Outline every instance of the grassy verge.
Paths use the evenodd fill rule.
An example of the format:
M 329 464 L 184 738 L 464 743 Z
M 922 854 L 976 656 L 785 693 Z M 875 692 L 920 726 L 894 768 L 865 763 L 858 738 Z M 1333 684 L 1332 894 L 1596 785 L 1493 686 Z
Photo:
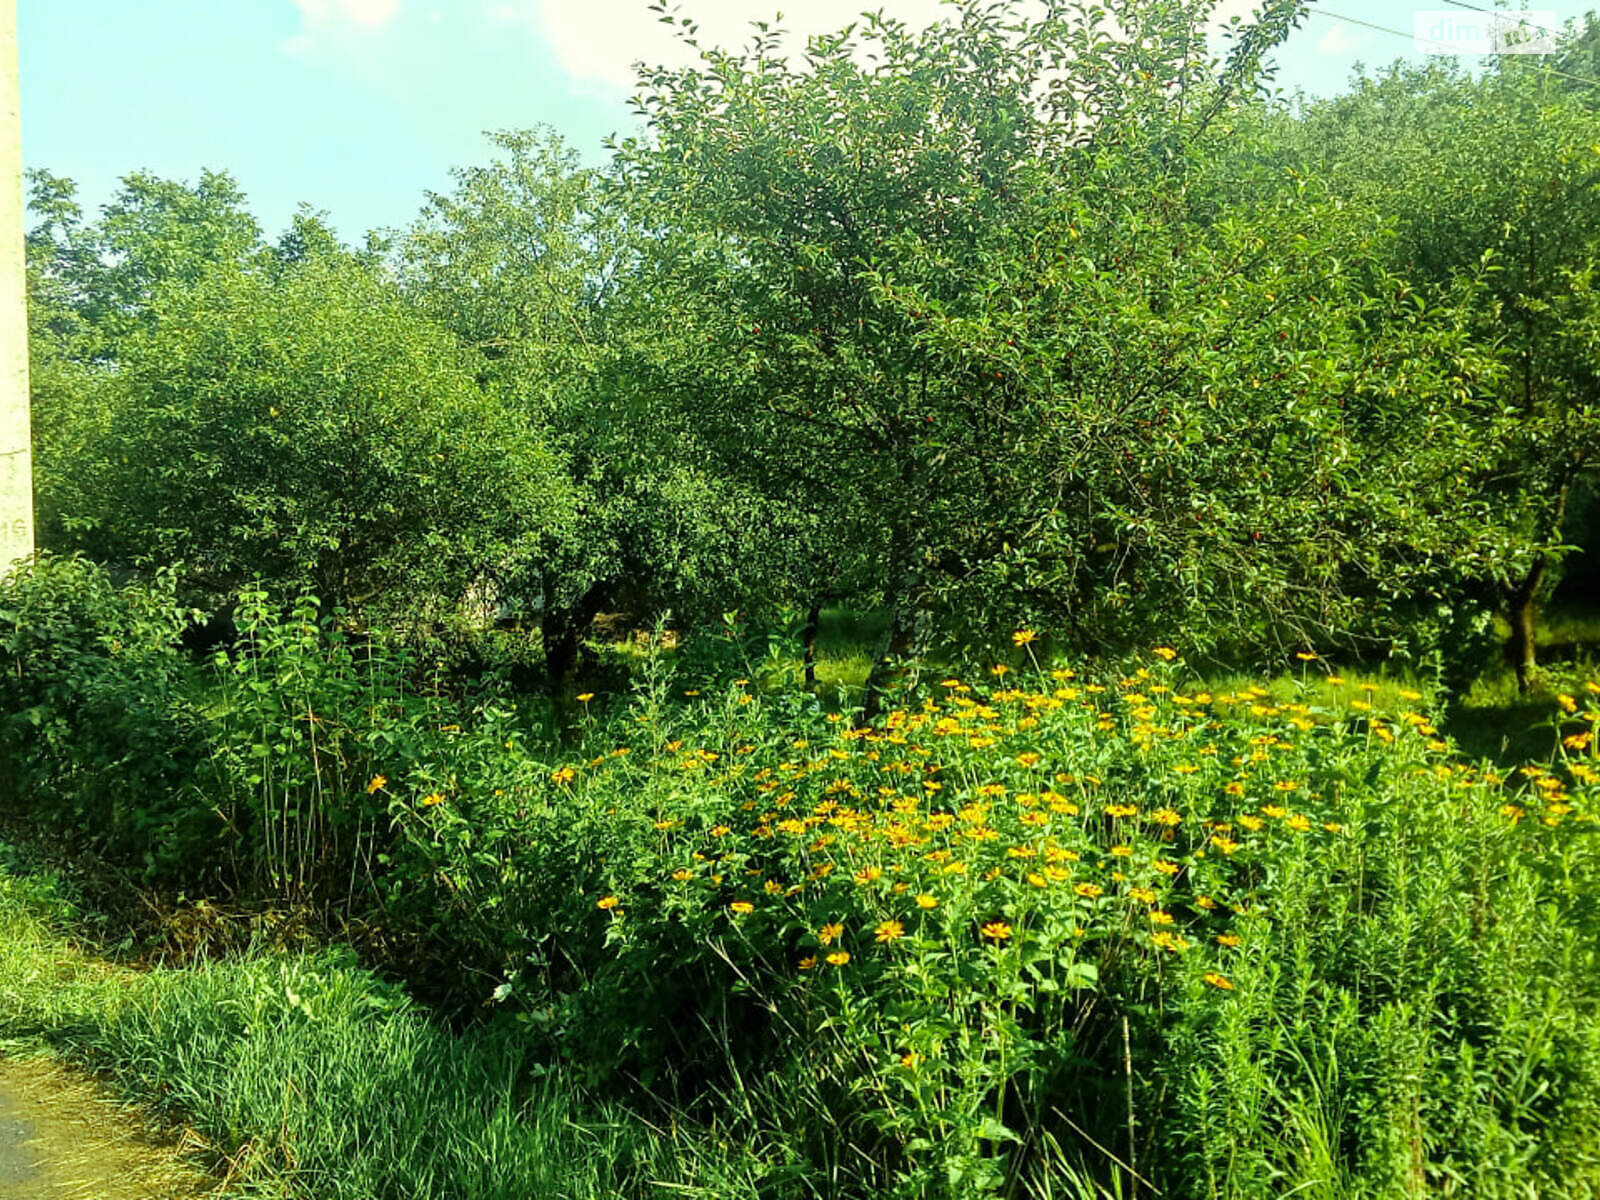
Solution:
M 89 953 L 73 938 L 78 916 L 55 879 L 19 872 L 14 857 L 0 854 L 0 1044 L 47 1049 L 110 1074 L 131 1098 L 188 1124 L 227 1167 L 220 1196 L 374 1200 L 386 1197 L 489 1198 L 753 1195 L 763 1168 L 747 1147 L 653 1129 L 627 1113 L 583 1109 L 561 1073 L 540 1070 L 496 1027 L 452 1035 L 396 990 L 333 951 L 292 956 L 262 953 L 188 969 L 139 972 L 107 964 Z

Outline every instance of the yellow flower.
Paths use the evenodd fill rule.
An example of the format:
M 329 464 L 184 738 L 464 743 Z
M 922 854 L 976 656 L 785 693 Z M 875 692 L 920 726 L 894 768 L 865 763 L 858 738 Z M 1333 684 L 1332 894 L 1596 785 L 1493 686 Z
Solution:
M 1113 857 L 1126 858 L 1132 856 L 1132 847 L 1124 844 L 1110 846 L 1109 852 Z
M 1174 919 L 1170 913 L 1160 910 L 1155 910 L 1148 914 L 1152 923 L 1159 925 L 1173 925 Z
M 387 777 L 381 774 L 374 776 L 367 786 L 367 794 L 374 794 L 388 783 Z
M 1013 633 L 1012 638 L 1014 645 L 1019 648 L 1026 646 L 1035 641 L 1037 637 L 1037 632 L 1030 630 L 1020 630 Z
M 732 913 L 736 915 L 747 915 L 754 911 L 754 907 L 752 903 L 745 901 L 735 901 L 730 904 L 729 908 Z
M 915 902 L 917 906 L 923 909 L 932 909 L 938 906 L 938 899 L 929 893 L 921 893 L 915 897 Z
M 731 832 L 731 828 L 726 825 L 716 825 L 710 832 L 711 836 L 720 838 L 726 836 Z
M 569 766 L 558 769 L 551 774 L 552 780 L 559 783 L 569 783 L 575 776 L 575 772 L 573 768 Z
M 1243 783 L 1237 780 L 1229 782 L 1224 788 L 1225 794 L 1236 797 L 1244 794 L 1245 789 Z
M 1575 699 L 1568 694 L 1562 693 L 1557 696 L 1557 701 L 1562 710 L 1568 714 L 1576 713 L 1577 705 Z
M 1142 887 L 1134 887 L 1129 890 L 1129 894 L 1130 898 L 1140 903 L 1148 905 L 1153 904 L 1156 899 L 1156 895 L 1152 890 Z
M 1217 936 L 1216 940 L 1221 946 L 1232 948 L 1239 946 L 1242 940 L 1236 935 L 1230 934 L 1222 934 Z
M 577 701 L 585 704 L 594 699 L 594 693 L 590 692 L 585 692 L 576 696 Z
M 1038 888 L 1045 888 L 1049 886 L 1049 882 L 1043 875 L 1036 873 L 1029 873 L 1026 877 L 1027 882 L 1031 885 Z
M 818 931 L 817 935 L 820 942 L 825 946 L 833 944 L 843 932 L 843 924 L 835 922 L 830 922 L 823 925 Z
M 993 921 L 982 926 L 981 931 L 983 936 L 996 941 L 1003 941 L 1012 937 L 1012 928 L 1008 923 L 1001 921 Z
M 1204 982 L 1220 990 L 1229 991 L 1235 990 L 1233 983 L 1224 976 L 1215 972 L 1208 972 L 1203 976 Z
M 799 969 L 803 971 L 812 969 L 816 965 L 817 959 L 815 955 L 809 955 L 800 959 L 799 964 Z
M 887 943 L 898 939 L 904 935 L 904 927 L 900 921 L 891 919 L 879 923 L 875 929 L 875 938 L 878 943 Z
M 679 868 L 672 873 L 672 879 L 681 882 L 686 881 L 691 878 L 692 873 L 687 869 Z
M 1095 884 L 1086 882 L 1076 885 L 1074 889 L 1075 893 L 1081 897 L 1093 899 L 1103 894 L 1103 889 L 1099 886 Z
M 1309 662 L 1314 661 L 1319 657 L 1313 652 L 1297 652 L 1296 657 L 1300 662 Z
M 606 895 L 597 901 L 597 908 L 604 910 L 611 910 L 616 908 L 620 902 L 618 897 L 614 895 Z
M 424 806 L 431 806 L 443 803 L 446 798 L 440 793 L 434 792 L 423 797 L 421 804 Z
M 1005 664 L 997 664 L 990 669 L 995 676 L 1002 676 L 1008 672 L 1010 668 Z
M 850 954 L 846 951 L 841 950 L 828 954 L 825 961 L 829 964 L 836 967 L 845 965 L 850 959 Z
M 1165 661 L 1171 661 L 1177 657 L 1177 653 L 1173 648 L 1166 646 L 1157 646 L 1151 652 Z
M 1208 896 L 1202 895 L 1196 898 L 1195 903 L 1198 907 L 1208 911 L 1217 909 L 1217 902 Z

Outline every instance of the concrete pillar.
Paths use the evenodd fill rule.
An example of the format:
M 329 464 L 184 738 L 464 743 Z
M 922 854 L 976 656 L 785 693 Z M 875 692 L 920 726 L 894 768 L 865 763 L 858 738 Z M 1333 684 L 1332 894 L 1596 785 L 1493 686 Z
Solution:
M 24 215 L 17 43 L 16 0 L 0 0 L 0 576 L 8 572 L 14 561 L 31 556 L 34 550 L 25 257 L 23 236 Z

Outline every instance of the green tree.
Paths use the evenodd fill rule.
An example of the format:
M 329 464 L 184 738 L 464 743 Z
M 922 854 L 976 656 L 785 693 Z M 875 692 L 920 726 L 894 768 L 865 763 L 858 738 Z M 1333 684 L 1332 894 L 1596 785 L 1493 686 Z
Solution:
M 1431 297 L 1448 293 L 1464 275 L 1482 278 L 1487 294 L 1473 309 L 1472 335 L 1505 363 L 1498 394 L 1505 436 L 1472 473 L 1514 549 L 1491 575 L 1513 633 L 1509 653 L 1524 688 L 1536 661 L 1534 630 L 1539 599 L 1554 585 L 1565 550 L 1569 497 L 1600 468 L 1600 293 L 1595 287 L 1600 260 L 1600 78 L 1592 70 L 1600 28 L 1592 18 L 1564 45 L 1561 75 L 1534 56 L 1506 56 L 1478 77 L 1449 64 L 1420 68 L 1396 67 L 1358 80 L 1351 94 L 1313 107 L 1287 136 L 1301 162 L 1330 180 L 1339 191 L 1389 213 L 1399 235 L 1391 244 L 1391 266 Z
M 325 600 L 408 618 L 444 616 L 470 588 L 519 577 L 572 520 L 559 462 L 530 425 L 475 385 L 446 335 L 416 314 L 371 268 L 350 255 L 317 253 L 299 263 L 224 264 L 191 283 L 159 292 L 149 332 L 124 343 L 114 414 L 97 446 L 101 478 L 97 549 L 107 558 L 181 564 L 190 586 L 223 595 L 256 578 L 282 586 L 310 585 Z
M 1217 651 L 1386 634 L 1364 617 L 1371 592 L 1403 597 L 1443 559 L 1494 554 L 1459 472 L 1478 450 L 1474 384 L 1483 369 L 1452 305 L 1418 306 L 1383 268 L 1381 224 L 1369 210 L 1341 204 L 1313 179 L 1262 169 L 1242 188 L 1226 173 L 1236 139 L 1256 130 L 1266 51 L 1299 16 L 1296 4 L 1271 4 L 1220 66 L 1201 56 L 1205 4 L 1120 5 L 1096 18 L 1058 4 L 1027 20 L 1015 5 L 969 4 L 923 34 L 879 17 L 809 45 L 803 62 L 791 61 L 765 25 L 742 55 L 707 49 L 698 68 L 646 72 L 642 108 L 651 132 L 619 147 L 628 204 L 648 231 L 646 265 L 634 280 L 672 330 L 652 383 L 663 421 L 693 422 L 723 468 L 801 506 L 828 507 L 878 561 L 875 584 L 893 615 L 870 691 L 877 697 L 890 648 L 916 652 L 942 619 L 983 640 L 1019 621 L 1046 621 L 1091 650 L 1174 631 Z
M 455 191 L 431 196 L 420 218 L 396 245 L 395 261 L 405 293 L 418 308 L 451 332 L 482 385 L 559 449 L 575 499 L 575 521 L 547 549 L 528 590 L 542 601 L 540 621 L 552 685 L 560 687 L 576 667 L 583 634 L 596 613 L 611 605 L 642 615 L 671 605 L 692 614 L 739 604 L 771 560 L 757 543 L 757 532 L 774 523 L 757 519 L 761 496 L 705 468 L 690 427 L 650 421 L 637 405 L 633 346 L 669 339 L 657 307 L 619 302 L 619 285 L 636 261 L 635 233 L 604 191 L 598 173 L 581 167 L 572 151 L 547 130 L 494 134 L 495 161 L 456 172 Z

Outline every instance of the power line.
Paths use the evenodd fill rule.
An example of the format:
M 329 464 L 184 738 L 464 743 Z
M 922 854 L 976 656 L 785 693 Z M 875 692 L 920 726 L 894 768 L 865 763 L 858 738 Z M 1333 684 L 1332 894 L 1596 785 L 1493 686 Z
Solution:
M 1421 43 L 1443 47 L 1447 44 L 1418 38 L 1414 31 L 1410 33 L 1395 28 L 1332 12 L 1321 7 L 1312 7 L 1309 11 L 1314 14 L 1349 23 L 1407 39 L 1420 48 Z M 1541 64 L 1532 68 L 1557 77 L 1593 87 L 1600 87 L 1600 80 L 1584 77 Z M 1482 9 L 1458 0 L 1445 0 L 1446 3 L 1489 15 L 1498 15 L 1489 10 Z

